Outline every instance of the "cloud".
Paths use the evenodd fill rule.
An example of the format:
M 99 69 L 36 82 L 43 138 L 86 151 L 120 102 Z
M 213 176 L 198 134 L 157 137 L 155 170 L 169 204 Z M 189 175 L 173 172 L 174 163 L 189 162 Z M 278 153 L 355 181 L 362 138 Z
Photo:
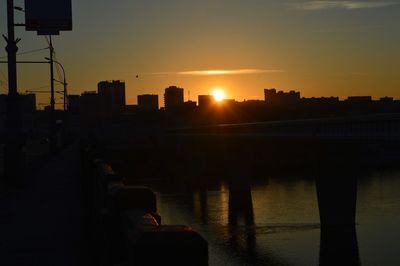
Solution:
M 343 9 L 350 10 L 359 9 L 363 9 L 380 8 L 395 5 L 398 3 L 379 1 L 325 1 L 308 1 L 303 3 L 297 4 L 292 5 L 297 9 L 309 11 L 314 11 L 330 9 Z
M 173 75 L 194 76 L 207 76 L 226 75 L 238 75 L 255 74 L 276 73 L 280 73 L 285 72 L 284 70 L 274 69 L 242 69 L 228 70 L 224 70 L 218 69 L 220 70 L 194 70 L 190 71 L 170 72 L 165 72 L 149 73 L 146 75 Z
M 201 75 L 199 76 L 206 75 L 235 75 L 254 74 L 273 73 L 277 73 L 283 72 L 285 71 L 281 70 L 261 69 L 238 69 L 234 70 L 205 70 L 187 71 L 179 72 L 176 74 L 181 75 Z

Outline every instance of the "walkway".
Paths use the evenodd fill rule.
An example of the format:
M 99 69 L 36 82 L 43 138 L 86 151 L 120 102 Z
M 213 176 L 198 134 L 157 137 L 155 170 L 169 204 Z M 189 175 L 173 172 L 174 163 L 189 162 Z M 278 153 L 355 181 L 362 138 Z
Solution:
M 80 176 L 79 153 L 76 145 L 64 151 L 59 155 L 45 162 L 28 176 L 26 188 L 16 190 L 0 195 L 0 265 L 11 266 L 51 266 L 75 266 L 84 265 L 84 239 L 83 235 Z

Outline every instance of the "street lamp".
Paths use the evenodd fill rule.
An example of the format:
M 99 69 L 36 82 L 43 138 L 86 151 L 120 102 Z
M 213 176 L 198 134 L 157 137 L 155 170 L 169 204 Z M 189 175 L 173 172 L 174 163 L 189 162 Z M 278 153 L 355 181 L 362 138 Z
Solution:
M 62 64 L 59 62 L 55 60 L 48 57 L 45 57 L 46 60 L 51 61 L 55 63 L 60 66 L 63 72 L 63 80 L 62 82 L 53 78 L 53 81 L 51 82 L 56 81 L 62 84 L 63 84 L 64 88 L 64 104 L 63 102 L 64 107 L 64 111 L 68 110 L 67 109 L 67 101 L 66 103 L 67 95 L 67 88 L 66 77 L 65 70 Z

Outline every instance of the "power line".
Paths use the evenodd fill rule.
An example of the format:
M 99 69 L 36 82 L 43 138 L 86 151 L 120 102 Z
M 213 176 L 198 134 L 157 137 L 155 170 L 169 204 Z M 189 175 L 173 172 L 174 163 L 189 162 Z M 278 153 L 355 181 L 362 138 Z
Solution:
M 45 35 L 44 38 L 48 46 L 49 48 L 50 46 L 50 41 L 47 35 Z
M 17 54 L 18 55 L 22 55 L 29 54 L 45 50 L 48 50 L 50 47 L 50 41 L 48 37 L 49 36 L 44 36 L 46 42 L 48 46 L 45 48 L 35 49 L 22 52 Z M 0 88 L 4 87 L 4 89 L 7 89 L 8 85 L 8 79 L 2 69 L 0 69 L 0 73 L 1 77 L 0 82 Z M 56 70 L 58 78 L 58 80 L 62 80 L 62 77 L 60 67 L 57 63 L 56 65 Z M 56 53 L 53 46 L 53 56 L 55 60 L 57 62 Z M 48 85 L 46 86 L 44 86 L 36 88 L 34 90 L 51 87 Z M 7 56 L 0 56 L 0 59 L 6 58 L 9 56 L 5 55 Z M 58 85 L 59 84 L 55 85 L 58 86 Z
M 23 55 L 37 52 L 49 49 L 47 48 L 40 48 L 42 49 L 38 49 L 26 51 L 16 54 L 18 55 Z M 9 56 L 5 55 L 7 56 L 1 56 L 0 59 L 6 58 Z
M 49 85 L 42 85 L 44 86 L 36 87 L 29 90 L 38 90 L 46 88 L 49 88 L 51 86 Z
M 47 48 L 43 48 L 39 49 L 36 49 L 32 50 L 19 53 L 16 55 L 22 55 L 29 54 L 45 50 L 49 49 Z

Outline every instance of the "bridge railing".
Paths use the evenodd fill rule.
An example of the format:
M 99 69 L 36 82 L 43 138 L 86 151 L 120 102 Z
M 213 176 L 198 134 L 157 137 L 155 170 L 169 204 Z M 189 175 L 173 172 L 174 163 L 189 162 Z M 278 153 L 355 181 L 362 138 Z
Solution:
M 174 265 L 208 265 L 208 244 L 200 235 L 188 226 L 180 225 L 161 225 L 161 217 L 157 213 L 157 205 L 155 193 L 147 187 L 133 186 L 126 185 L 123 178 L 114 172 L 110 166 L 101 160 L 97 159 L 93 151 L 88 147 L 82 146 L 81 150 L 82 162 L 82 182 L 85 199 L 86 228 L 88 233 L 90 255 L 94 265 L 159 265 L 163 264 Z

